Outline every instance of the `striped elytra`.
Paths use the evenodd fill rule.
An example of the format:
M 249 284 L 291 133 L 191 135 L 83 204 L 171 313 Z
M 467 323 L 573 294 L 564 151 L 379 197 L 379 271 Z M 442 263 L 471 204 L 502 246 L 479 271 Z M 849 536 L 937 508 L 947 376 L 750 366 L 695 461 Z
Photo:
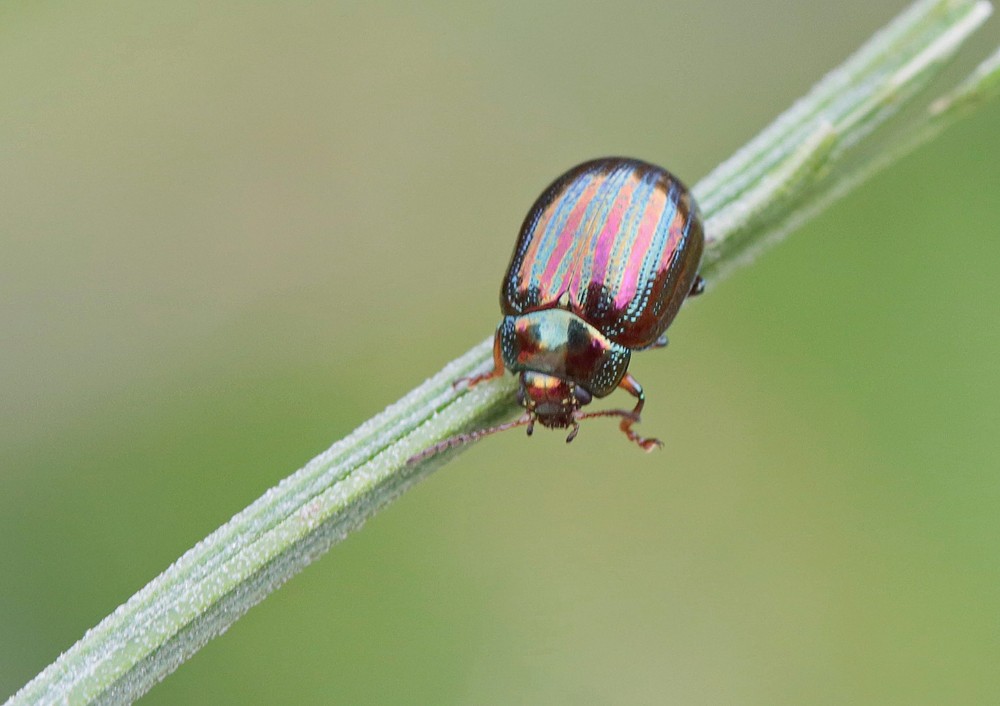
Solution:
M 614 341 L 634 350 L 652 345 L 666 330 L 693 285 L 704 244 L 702 224 L 689 191 L 673 175 L 658 166 L 632 159 L 608 158 L 582 163 L 555 181 L 535 202 L 523 224 L 500 293 L 503 314 L 515 315 L 560 305 L 559 298 L 566 297 L 564 306 Z
M 647 451 L 662 445 L 657 439 L 640 437 L 631 427 L 639 421 L 645 399 L 642 387 L 627 370 L 633 351 L 667 345 L 664 333 L 687 297 L 703 290 L 698 270 L 704 246 L 703 226 L 688 188 L 666 170 L 647 162 L 624 158 L 604 158 L 583 163 L 558 178 L 539 196 L 523 223 L 501 289 L 500 299 L 503 318 L 495 334 L 492 371 L 459 381 L 473 385 L 502 375 L 508 370 L 519 375 L 518 402 L 526 409 L 519 419 L 493 428 L 462 434 L 435 445 L 410 460 L 415 462 L 498 431 L 525 425 L 530 435 L 536 422 L 546 427 L 571 428 L 567 441 L 576 437 L 581 419 L 602 416 L 618 417 L 626 437 Z M 592 399 L 606 396 L 619 387 L 636 398 L 635 408 L 580 412 Z

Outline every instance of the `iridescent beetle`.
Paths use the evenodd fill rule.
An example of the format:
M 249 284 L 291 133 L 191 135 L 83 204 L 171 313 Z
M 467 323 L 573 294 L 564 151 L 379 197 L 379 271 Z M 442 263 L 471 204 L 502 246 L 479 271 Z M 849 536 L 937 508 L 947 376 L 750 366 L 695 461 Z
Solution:
M 600 416 L 621 416 L 620 428 L 628 438 L 647 451 L 661 445 L 660 440 L 640 437 L 631 428 L 639 420 L 645 399 L 640 383 L 627 371 L 632 351 L 666 346 L 665 332 L 687 296 L 702 292 L 704 280 L 697 274 L 704 246 L 703 226 L 693 199 L 686 187 L 665 169 L 635 159 L 604 158 L 583 163 L 561 176 L 539 196 L 523 223 L 500 292 L 503 317 L 494 339 L 494 369 L 485 374 L 456 381 L 474 385 L 511 371 L 520 375 L 518 400 L 526 412 L 516 421 L 450 438 L 413 457 L 415 461 L 498 431 L 525 425 L 530 435 L 536 422 L 550 428 L 571 428 L 567 442 L 576 437 L 581 419 Z M 638 398 L 634 408 L 584 413 L 579 410 L 594 398 L 603 398 L 619 387 Z

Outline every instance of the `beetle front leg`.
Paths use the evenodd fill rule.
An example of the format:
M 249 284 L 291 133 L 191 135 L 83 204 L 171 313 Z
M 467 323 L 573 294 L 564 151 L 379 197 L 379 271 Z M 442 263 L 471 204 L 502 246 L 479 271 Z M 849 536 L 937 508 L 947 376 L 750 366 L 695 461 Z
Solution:
M 498 330 L 494 338 L 493 354 L 494 364 L 494 368 L 486 373 L 469 377 L 460 378 L 452 384 L 456 387 L 465 381 L 470 388 L 471 387 L 481 382 L 503 376 L 506 368 L 504 363 L 502 354 L 500 332 Z M 531 433 L 529 428 L 529 434 Z
M 646 451 L 650 451 L 664 444 L 658 439 L 641 437 L 632 430 L 633 424 L 639 421 L 641 412 L 644 406 L 645 398 L 641 385 L 629 372 L 624 377 L 618 386 L 637 398 L 636 405 L 628 417 L 624 417 L 620 423 L 620 429 L 628 438 Z

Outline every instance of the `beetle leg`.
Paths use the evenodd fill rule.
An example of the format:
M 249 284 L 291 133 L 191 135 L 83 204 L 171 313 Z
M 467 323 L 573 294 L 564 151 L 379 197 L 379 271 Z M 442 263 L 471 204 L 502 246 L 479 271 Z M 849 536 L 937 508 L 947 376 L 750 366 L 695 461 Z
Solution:
M 632 430 L 632 425 L 638 421 L 645 402 L 644 394 L 641 386 L 638 382 L 630 373 L 626 374 L 618 386 L 637 398 L 637 402 L 630 416 L 623 418 L 620 424 L 621 431 L 631 440 L 647 451 L 663 445 L 659 439 L 641 437 Z
M 666 334 L 663 334 L 645 349 L 642 350 L 650 350 L 662 348 L 666 347 L 669 343 L 668 339 Z
M 704 292 L 706 283 L 704 279 L 700 275 L 696 275 L 690 291 L 687 296 L 695 296 L 700 294 Z
M 572 423 L 573 427 L 566 439 L 566 443 L 571 443 L 577 435 L 579 431 L 580 426 L 578 422 L 574 420 Z
M 505 371 L 505 367 L 502 354 L 499 330 L 494 339 L 493 355 L 494 363 L 494 368 L 486 373 L 474 376 L 459 378 L 452 383 L 455 388 L 463 382 L 468 383 L 468 387 L 472 387 L 479 383 L 502 376 Z

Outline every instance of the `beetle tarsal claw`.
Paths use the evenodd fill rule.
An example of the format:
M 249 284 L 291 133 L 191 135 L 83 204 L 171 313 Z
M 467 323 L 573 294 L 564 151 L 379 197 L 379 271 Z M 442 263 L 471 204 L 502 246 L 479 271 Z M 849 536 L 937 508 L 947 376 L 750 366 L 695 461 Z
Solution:
M 635 440 L 642 449 L 647 452 L 651 452 L 656 449 L 662 448 L 664 444 L 661 440 L 654 438 L 645 438 L 637 437 Z

